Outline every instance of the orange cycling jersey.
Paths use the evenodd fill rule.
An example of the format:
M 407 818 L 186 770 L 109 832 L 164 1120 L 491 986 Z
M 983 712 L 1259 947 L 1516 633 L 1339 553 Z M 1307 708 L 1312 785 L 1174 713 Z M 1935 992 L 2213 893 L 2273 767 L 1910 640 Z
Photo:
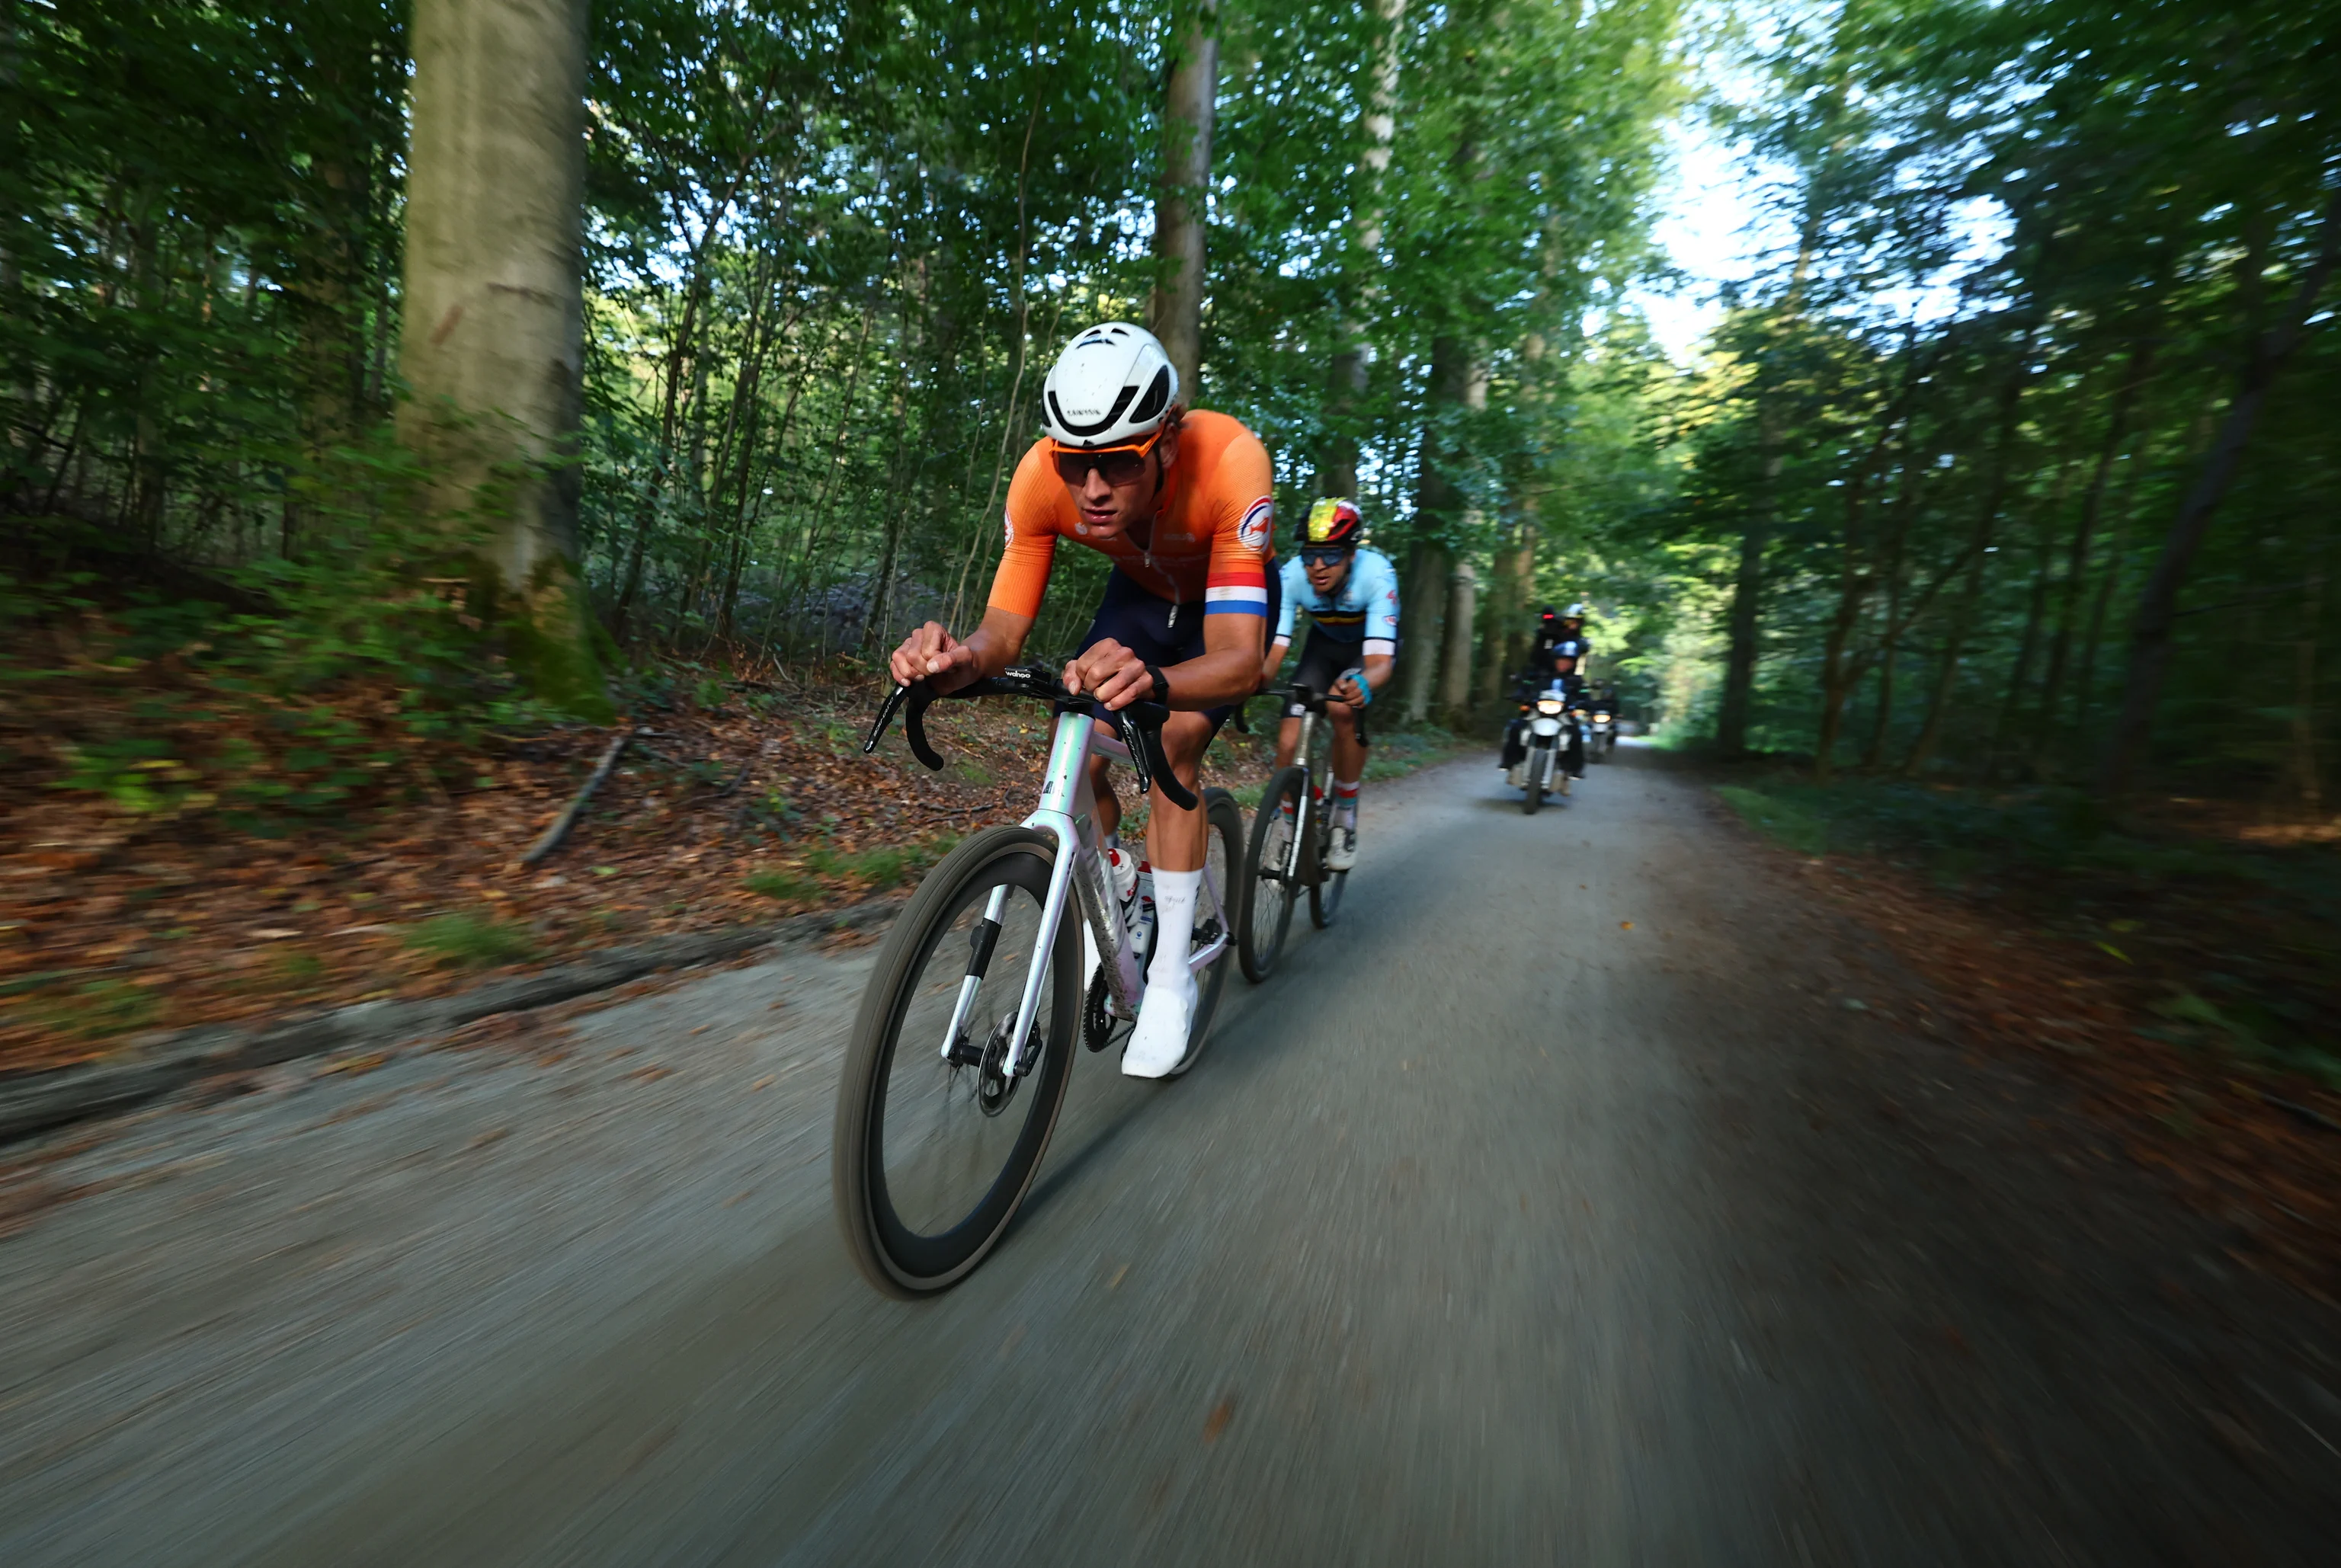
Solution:
M 1202 600 L 1207 613 L 1240 613 L 1264 617 L 1267 611 L 1265 565 L 1273 521 L 1272 468 L 1265 447 L 1237 419 L 1199 410 L 1186 416 L 1180 430 L 1178 459 L 1164 477 L 1165 491 L 1144 545 L 1131 541 L 1128 532 L 1106 541 L 1090 540 L 1072 498 L 1051 461 L 1048 441 L 1038 442 L 1021 461 L 1009 492 L 1005 514 L 1006 547 L 989 597 L 989 606 L 1027 619 L 1037 617 L 1061 535 L 1102 551 L 1143 590 L 1179 605 Z

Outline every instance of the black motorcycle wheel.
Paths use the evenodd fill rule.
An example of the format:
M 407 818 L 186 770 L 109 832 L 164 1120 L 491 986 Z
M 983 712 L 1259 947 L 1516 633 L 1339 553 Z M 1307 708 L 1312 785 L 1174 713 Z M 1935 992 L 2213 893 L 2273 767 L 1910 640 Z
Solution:
M 1529 759 L 1523 808 L 1524 814 L 1533 816 L 1540 809 L 1546 788 L 1545 779 L 1549 754 L 1540 749 L 1532 749 Z

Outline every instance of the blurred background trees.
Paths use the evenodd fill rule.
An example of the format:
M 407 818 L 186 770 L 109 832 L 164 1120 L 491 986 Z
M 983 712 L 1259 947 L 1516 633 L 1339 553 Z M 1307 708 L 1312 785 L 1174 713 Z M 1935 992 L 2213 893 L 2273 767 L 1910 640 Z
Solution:
M 921 618 L 966 622 L 989 582 L 1007 472 L 1031 437 L 1038 378 L 1071 329 L 1101 317 L 1193 323 L 1200 402 L 1246 419 L 1274 452 L 1288 521 L 1320 491 L 1353 491 L 1405 575 L 1404 711 L 1459 725 L 1489 712 L 1541 602 L 1590 599 L 1602 673 L 1672 732 L 1885 772 L 2118 786 L 2199 769 L 2284 799 L 2320 802 L 2332 769 L 2335 208 L 2334 5 L 2119 8 L 2093 0 L 1848 0 L 1692 27 L 1673 0 L 1516 4 L 1217 0 L 870 6 L 608 0 L 586 13 L 575 409 L 503 455 L 503 496 L 432 525 L 450 457 L 414 434 L 433 357 L 470 330 L 423 298 L 415 241 L 429 234 L 430 1 L 230 0 L 199 8 L 85 0 L 13 7 L 0 36 L 0 394 L 9 604 L 21 619 L 135 611 L 150 644 L 218 661 L 229 616 L 367 655 L 370 665 L 304 665 L 306 690 L 385 674 L 473 701 L 484 680 L 463 637 L 520 648 L 477 571 L 521 491 L 556 498 L 550 547 L 589 614 L 571 640 L 604 670 L 675 656 L 748 666 L 862 657 Z M 1704 112 L 1770 172 L 1782 244 L 1687 364 L 1655 346 L 1630 293 L 1665 272 L 1649 235 L 1668 122 Z M 1070 648 L 1104 565 L 1071 554 L 1034 646 Z M 594 700 L 521 659 L 498 667 L 575 712 Z

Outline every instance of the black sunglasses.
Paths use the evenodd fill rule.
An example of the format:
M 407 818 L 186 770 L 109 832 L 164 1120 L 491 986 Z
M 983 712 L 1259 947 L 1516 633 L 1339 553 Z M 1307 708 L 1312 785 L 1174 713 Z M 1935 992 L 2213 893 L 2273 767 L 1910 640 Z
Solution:
M 1351 552 L 1350 547 L 1336 545 L 1308 545 L 1301 548 L 1299 553 L 1305 566 L 1327 566 L 1339 564 L 1349 558 Z

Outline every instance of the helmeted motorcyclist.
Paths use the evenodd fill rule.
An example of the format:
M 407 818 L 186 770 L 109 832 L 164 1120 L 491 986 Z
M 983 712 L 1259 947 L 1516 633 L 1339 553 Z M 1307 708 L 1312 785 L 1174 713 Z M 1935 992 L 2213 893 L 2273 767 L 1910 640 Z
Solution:
M 1520 786 L 1518 771 L 1525 757 L 1526 707 L 1558 679 L 1573 703 L 1584 690 L 1584 670 L 1591 652 L 1582 632 L 1585 605 L 1572 602 L 1564 613 L 1547 605 L 1540 616 L 1529 659 L 1516 686 L 1516 695 L 1524 711 L 1508 726 L 1500 764 L 1513 788 Z M 1572 723 L 1569 728 L 1569 746 L 1562 765 L 1572 779 L 1584 778 L 1584 741 L 1581 730 Z

